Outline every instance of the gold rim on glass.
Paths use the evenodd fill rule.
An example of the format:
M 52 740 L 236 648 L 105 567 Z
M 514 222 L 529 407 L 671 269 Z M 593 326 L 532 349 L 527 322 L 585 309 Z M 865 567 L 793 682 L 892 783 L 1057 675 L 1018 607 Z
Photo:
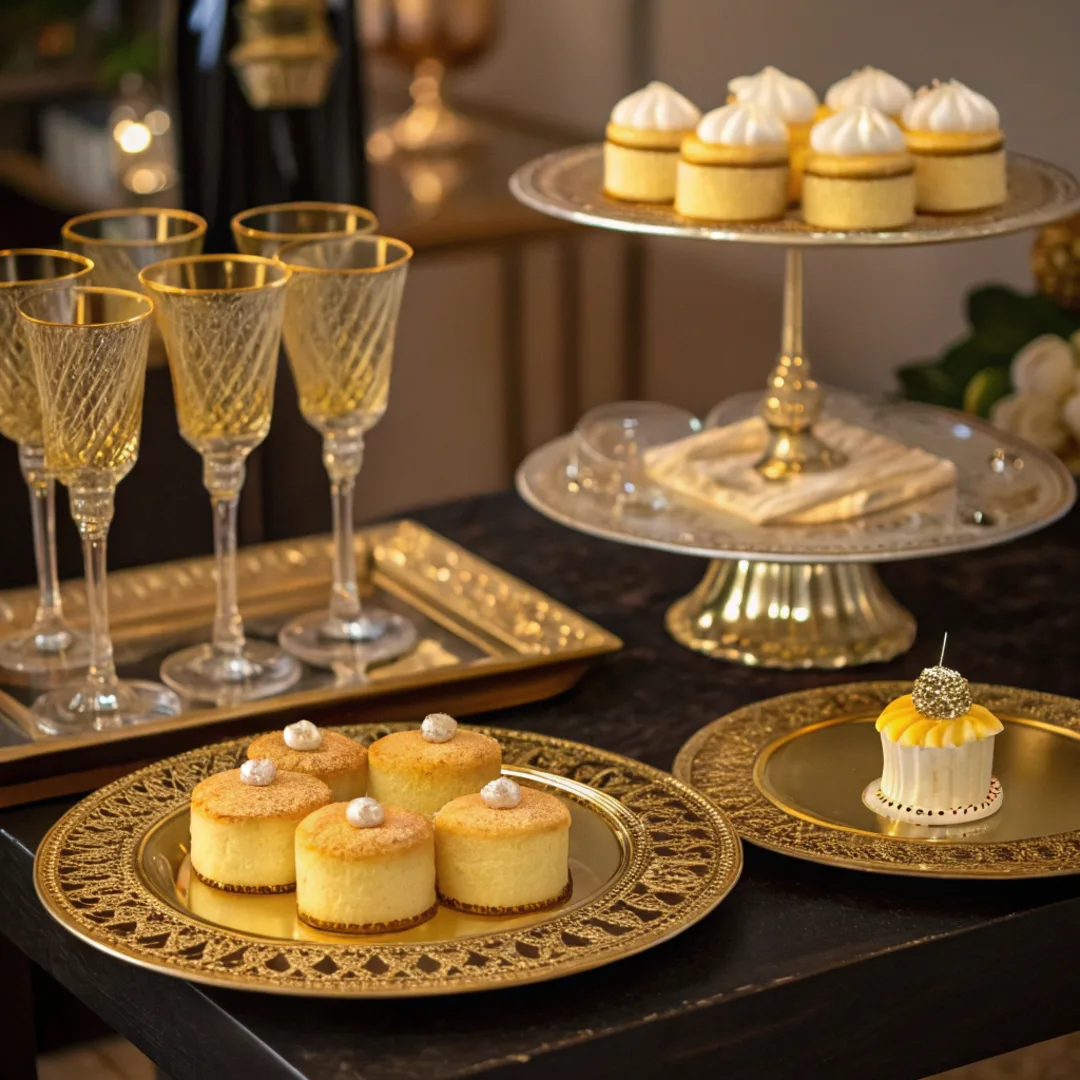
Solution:
M 7 280 L 0 279 L 0 288 L 23 287 L 39 284 L 45 285 L 76 280 L 90 273 L 94 267 L 93 261 L 82 254 L 55 249 L 26 247 L 0 250 L 0 260 L 10 257 L 27 256 L 49 257 L 78 264 L 80 268 L 69 273 L 50 277 Z
M 143 286 L 160 292 L 187 295 L 204 294 L 247 293 L 285 286 L 291 276 L 291 268 L 273 259 L 260 256 L 231 253 L 184 256 L 158 261 L 140 271 L 138 277 Z M 175 266 L 228 262 L 260 264 L 282 272 L 282 277 L 256 285 L 251 285 L 215 288 L 177 286 L 153 280 L 151 274 Z
M 113 209 L 82 214 L 69 219 L 61 229 L 62 239 L 76 243 L 116 247 L 128 247 L 166 244 L 174 242 L 189 242 L 205 235 L 209 224 L 200 215 L 185 210 L 162 208 L 135 207 Z M 160 239 L 151 237 L 123 238 L 105 238 L 93 236 L 78 231 L 78 226 L 87 222 L 126 217 L 156 217 L 163 216 L 186 222 L 194 226 L 188 231 Z
M 72 291 L 77 295 L 117 295 L 135 301 L 145 306 L 146 310 L 129 318 L 90 323 L 43 319 L 30 314 L 23 308 L 23 301 L 18 302 L 16 306 L 20 316 L 28 322 L 44 326 L 82 328 L 130 325 L 151 318 L 154 311 L 154 303 L 150 298 L 141 293 L 119 288 L 100 286 L 81 286 Z M 24 299 L 29 301 L 51 290 L 43 289 Z
M 317 201 L 296 201 L 264 205 L 248 209 L 234 215 L 230 222 L 231 230 L 251 239 L 277 241 L 286 244 L 297 241 L 297 237 L 302 237 L 303 241 L 327 239 L 342 236 L 373 235 L 369 232 L 332 230 L 328 231 L 300 233 L 258 229 L 244 224 L 244 220 L 259 214 L 267 214 L 289 210 L 316 210 L 335 211 L 356 216 L 370 222 L 372 231 L 378 228 L 378 219 L 372 211 L 358 205 Z
M 342 275 L 382 273 L 400 267 L 409 261 L 414 255 L 414 250 L 409 244 L 401 240 L 379 234 L 333 234 L 330 238 L 323 240 L 315 238 L 307 238 L 283 245 L 274 257 L 274 261 L 286 269 L 297 272 Z M 288 261 L 285 255 L 309 244 L 348 243 L 356 243 L 361 241 L 371 243 L 381 243 L 387 246 L 396 245 L 404 252 L 396 259 L 381 266 L 336 268 L 328 267 L 314 267 Z

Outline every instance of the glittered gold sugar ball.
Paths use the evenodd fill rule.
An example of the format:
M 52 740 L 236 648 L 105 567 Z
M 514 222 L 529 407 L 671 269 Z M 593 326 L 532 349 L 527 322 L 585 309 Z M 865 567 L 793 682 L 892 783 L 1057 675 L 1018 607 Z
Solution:
M 941 720 L 951 720 L 966 714 L 972 706 L 972 699 L 966 679 L 956 671 L 939 665 L 924 669 L 915 682 L 912 697 L 916 710 L 926 718 Z
M 1041 230 L 1032 250 L 1031 257 L 1032 268 L 1039 290 L 1062 306 L 1075 311 L 1080 310 L 1080 214 L 1062 221 L 1051 224 Z

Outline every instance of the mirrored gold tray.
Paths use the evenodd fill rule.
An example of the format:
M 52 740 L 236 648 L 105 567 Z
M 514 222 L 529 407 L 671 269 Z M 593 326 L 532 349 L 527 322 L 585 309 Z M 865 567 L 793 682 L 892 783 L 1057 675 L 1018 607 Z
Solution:
M 727 813 L 742 838 L 772 851 L 825 864 L 887 874 L 957 878 L 1019 878 L 1057 876 L 1080 871 L 1080 702 L 1050 694 L 973 683 L 972 696 L 1002 719 L 1006 728 L 995 741 L 994 770 L 1005 791 L 1001 810 L 971 826 L 927 827 L 897 823 L 873 813 L 862 803 L 862 790 L 882 773 L 880 738 L 872 724 L 886 703 L 911 689 L 911 682 L 870 682 L 820 688 L 774 698 L 735 711 L 700 730 L 679 750 L 674 775 L 711 797 Z
M 294 896 L 244 897 L 218 892 L 191 880 L 186 859 L 189 795 L 200 778 L 241 763 L 249 739 L 238 739 L 191 751 L 145 768 L 85 798 L 54 825 L 40 845 L 35 862 L 35 886 L 45 907 L 65 928 L 104 951 L 141 966 L 212 985 L 285 994 L 352 997 L 450 994 L 542 981 L 603 965 L 664 942 L 707 915 L 734 887 L 742 866 L 740 842 L 726 817 L 708 799 L 659 770 L 606 751 L 544 735 L 478 727 L 501 741 L 506 773 L 560 796 L 571 808 L 572 899 L 550 911 L 509 918 L 464 915 L 442 908 L 430 923 L 401 933 L 359 936 L 319 932 L 297 923 Z M 403 725 L 357 724 L 338 729 L 366 743 Z
M 140 764 L 214 739 L 268 727 L 271 716 L 282 721 L 304 717 L 343 721 L 407 719 L 435 710 L 465 715 L 542 699 L 571 687 L 595 657 L 621 648 L 618 637 L 523 582 L 415 522 L 404 520 L 358 531 L 358 561 L 368 569 L 361 587 L 381 604 L 406 614 L 419 628 L 419 645 L 403 659 L 371 669 L 365 682 L 339 683 L 331 672 L 305 667 L 301 681 L 289 693 L 236 707 L 188 707 L 180 716 L 117 730 L 62 737 L 37 737 L 28 708 L 41 687 L 5 685 L 0 691 L 0 806 L 93 789 Z M 156 678 L 162 657 L 181 646 L 208 639 L 214 608 L 213 558 L 207 557 L 117 572 L 109 577 L 111 623 L 121 675 Z M 325 604 L 331 581 L 330 538 L 312 537 L 242 548 L 238 556 L 238 596 L 249 636 L 273 639 L 289 616 Z M 37 597 L 34 589 L 0 592 L 0 633 L 31 623 Z M 86 601 L 81 581 L 63 584 L 64 609 L 74 623 L 85 623 Z

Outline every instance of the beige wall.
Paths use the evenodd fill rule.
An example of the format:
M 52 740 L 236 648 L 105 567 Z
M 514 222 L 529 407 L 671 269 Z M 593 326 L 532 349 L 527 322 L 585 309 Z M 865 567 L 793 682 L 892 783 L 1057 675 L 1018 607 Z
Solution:
M 1046 157 L 1080 172 L 1080 137 L 1075 117 L 1080 103 L 1080 0 L 767 0 L 738 4 L 720 0 L 653 0 L 649 75 L 670 81 L 706 108 L 722 103 L 727 78 L 773 63 L 803 77 L 819 90 L 864 62 L 887 68 L 916 85 L 935 76 L 958 77 L 989 95 L 1000 108 L 1011 148 Z M 506 477 L 499 412 L 501 399 L 498 260 L 490 256 L 418 264 L 409 286 L 392 409 L 374 435 L 359 510 L 367 517 L 414 503 L 499 487 Z M 807 262 L 807 346 L 821 379 L 872 392 L 891 388 L 896 365 L 933 354 L 963 329 L 962 298 L 971 285 L 992 279 L 1027 288 L 1029 235 L 974 244 L 899 251 L 811 252 Z M 739 245 L 648 241 L 646 271 L 646 388 L 649 396 L 704 411 L 723 395 L 760 386 L 778 345 L 782 252 Z M 504 0 L 503 36 L 490 56 L 454 84 L 465 97 L 600 135 L 612 102 L 632 87 L 630 0 Z M 600 234 L 590 238 L 584 283 L 583 398 L 585 406 L 620 395 L 616 369 L 621 342 L 620 240 Z M 558 385 L 551 372 L 560 330 L 552 252 L 541 249 L 530 256 L 527 278 L 529 440 L 538 443 L 559 430 Z

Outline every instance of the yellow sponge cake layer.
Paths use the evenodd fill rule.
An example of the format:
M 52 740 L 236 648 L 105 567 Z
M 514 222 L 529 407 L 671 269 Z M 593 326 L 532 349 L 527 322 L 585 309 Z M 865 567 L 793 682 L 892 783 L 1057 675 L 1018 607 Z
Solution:
M 368 795 L 386 806 L 398 806 L 431 816 L 446 803 L 460 795 L 477 792 L 487 783 L 501 776 L 501 750 L 498 742 L 491 737 L 459 728 L 453 738 L 444 742 L 427 742 L 419 729 L 393 733 L 374 742 L 369 749 Z
M 229 891 L 260 893 L 292 891 L 296 878 L 293 837 L 298 823 L 313 811 L 330 803 L 328 786 L 316 777 L 281 771 L 267 787 L 242 783 L 238 769 L 215 774 L 201 781 L 192 792 L 190 814 L 190 855 L 193 872 L 206 884 Z
M 323 729 L 321 745 L 315 750 L 295 750 L 287 745 L 282 731 L 269 732 L 257 737 L 247 749 L 248 759 L 267 758 L 279 769 L 315 776 L 329 785 L 332 801 L 346 801 L 366 794 L 367 782 L 367 750 L 354 740 L 340 733 Z
M 333 803 L 309 815 L 295 832 L 298 918 L 320 929 L 367 933 L 405 929 L 433 917 L 436 907 L 433 830 L 430 822 L 424 815 L 387 805 L 383 824 L 369 828 L 354 828 L 346 818 L 347 803 Z
M 481 914 L 515 914 L 549 907 L 568 898 L 572 889 L 568 871 L 570 816 L 568 808 L 555 796 L 522 786 L 520 803 L 516 807 L 495 809 L 486 805 L 481 795 L 473 794 L 457 798 L 443 807 L 435 818 L 436 870 L 440 899 L 449 906 Z

